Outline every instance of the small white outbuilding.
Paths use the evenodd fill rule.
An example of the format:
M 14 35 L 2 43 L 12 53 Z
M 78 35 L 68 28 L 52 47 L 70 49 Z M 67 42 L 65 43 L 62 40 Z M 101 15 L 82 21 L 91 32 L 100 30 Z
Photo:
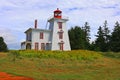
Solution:
M 70 43 L 68 35 L 67 26 L 66 28 L 66 23 L 68 20 L 68 18 L 67 17 L 63 17 L 62 15 L 62 11 L 61 11 L 57 8 L 58 9 L 54 11 L 54 16 L 48 19 L 49 25 L 49 29 L 38 29 L 37 26 L 37 20 L 35 20 L 35 24 L 34 28 L 29 28 L 29 29 L 25 31 L 26 37 L 26 41 L 22 42 L 21 45 L 21 49 L 25 49 L 23 50 L 27 49 L 40 50 L 59 50 L 63 51 L 64 49 L 64 51 L 71 50 Z

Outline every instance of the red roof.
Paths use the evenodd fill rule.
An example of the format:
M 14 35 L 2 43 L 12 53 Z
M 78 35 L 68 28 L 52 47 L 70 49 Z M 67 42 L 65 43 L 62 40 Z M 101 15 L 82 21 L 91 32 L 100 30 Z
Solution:
M 57 10 L 54 11 L 54 13 L 59 12 L 59 13 L 63 12 L 59 10 L 59 8 L 57 8 Z

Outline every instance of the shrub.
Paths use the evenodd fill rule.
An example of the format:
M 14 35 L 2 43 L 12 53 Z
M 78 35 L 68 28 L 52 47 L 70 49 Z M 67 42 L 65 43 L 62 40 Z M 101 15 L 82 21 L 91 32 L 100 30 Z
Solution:
M 3 37 L 0 37 L 0 52 L 4 52 L 8 51 L 8 49 L 6 43 L 4 41 Z

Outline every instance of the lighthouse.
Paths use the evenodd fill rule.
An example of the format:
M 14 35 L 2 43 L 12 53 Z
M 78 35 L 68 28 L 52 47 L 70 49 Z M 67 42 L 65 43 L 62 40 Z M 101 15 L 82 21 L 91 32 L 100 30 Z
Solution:
M 27 49 L 42 50 L 57 50 L 66 51 L 71 50 L 69 38 L 67 28 L 66 21 L 67 23 L 68 19 L 67 17 L 63 17 L 62 15 L 62 11 L 57 8 L 58 9 L 53 12 L 53 16 L 48 19 L 49 24 L 49 28 L 47 29 L 39 29 L 37 25 L 37 20 L 35 20 L 35 23 L 34 28 L 29 28 L 26 32 L 25 30 L 26 37 L 26 41 L 22 42 L 21 45 L 21 49 Z
M 50 40 L 52 44 L 51 43 L 51 47 L 52 45 L 51 50 L 71 50 L 70 45 L 68 34 L 66 23 L 68 20 L 68 18 L 67 17 L 63 17 L 62 15 L 62 11 L 57 8 L 58 9 L 54 11 L 54 17 L 51 18 L 47 21 L 50 23 L 49 28 L 50 31 L 51 29 L 52 33 L 50 34 L 51 38 Z

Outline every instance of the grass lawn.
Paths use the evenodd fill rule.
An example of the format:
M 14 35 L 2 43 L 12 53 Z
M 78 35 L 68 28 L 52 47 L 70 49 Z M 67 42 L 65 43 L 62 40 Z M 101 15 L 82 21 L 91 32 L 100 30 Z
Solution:
M 101 58 L 96 59 L 92 60 L 80 60 L 62 59 L 58 59 L 53 57 L 49 58 L 30 57 L 27 57 L 23 56 L 19 58 L 15 58 L 15 60 L 13 60 L 14 58 L 14 56 L 9 56 L 8 53 L 0 53 L 0 71 L 6 72 L 12 74 L 20 76 L 24 76 L 34 78 L 36 80 L 120 80 L 120 58 L 106 57 L 105 55 Z

